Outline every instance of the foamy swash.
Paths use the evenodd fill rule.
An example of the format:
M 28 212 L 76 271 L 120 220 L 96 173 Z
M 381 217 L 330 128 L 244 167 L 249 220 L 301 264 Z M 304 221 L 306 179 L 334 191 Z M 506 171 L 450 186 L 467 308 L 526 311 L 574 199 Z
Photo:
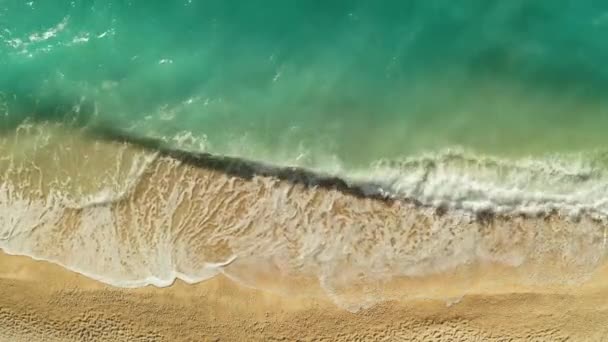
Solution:
M 380 189 L 377 184 L 394 176 L 396 171 L 367 183 L 358 183 L 294 168 L 279 168 L 241 160 L 165 149 L 154 150 L 140 149 L 137 144 L 88 139 L 84 135 L 55 128 L 34 126 L 3 138 L 2 148 L 13 152 L 2 163 L 0 247 L 7 252 L 55 262 L 93 278 L 116 286 L 133 287 L 149 285 L 167 286 L 177 278 L 190 282 L 202 281 L 221 272 L 238 281 L 257 287 L 264 288 L 255 278 L 256 273 L 270 270 L 277 276 L 312 276 L 337 303 L 353 309 L 391 297 L 383 292 L 383 284 L 402 277 L 422 277 L 452 270 L 467 265 L 490 262 L 513 267 L 525 266 L 533 270 L 526 278 L 532 282 L 564 283 L 584 280 L 605 258 L 606 224 L 599 211 L 580 211 L 574 220 L 571 216 L 571 207 L 591 207 L 585 195 L 578 199 L 572 194 L 562 211 L 557 200 L 567 195 L 532 196 L 497 180 L 508 170 L 511 176 L 534 178 L 544 172 L 555 176 L 552 185 L 555 189 L 579 188 L 581 193 L 590 193 L 602 186 L 601 171 L 582 168 L 559 169 L 557 164 L 535 162 L 515 163 L 508 168 L 501 162 L 480 159 L 463 172 L 428 174 L 417 182 L 419 191 L 407 189 L 412 194 L 424 194 L 423 200 Z M 486 185 L 476 192 L 491 201 L 510 203 L 515 211 L 495 210 L 487 203 L 477 211 L 444 194 L 457 192 L 464 179 Z M 367 286 L 363 296 L 354 301 L 347 294 L 355 286 Z M 462 168 L 466 159 L 461 155 L 452 155 Z M 414 177 L 406 169 L 401 177 Z M 546 265 L 558 264 L 559 272 Z M 435 157 L 439 164 L 448 157 Z M 489 165 L 502 166 L 491 172 Z

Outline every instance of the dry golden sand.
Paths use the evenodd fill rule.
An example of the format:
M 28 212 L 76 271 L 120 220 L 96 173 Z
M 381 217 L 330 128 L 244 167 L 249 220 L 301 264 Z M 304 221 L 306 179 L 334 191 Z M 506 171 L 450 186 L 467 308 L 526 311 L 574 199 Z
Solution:
M 597 341 L 608 340 L 608 292 L 603 284 L 608 278 L 608 272 L 601 271 L 587 284 L 570 288 L 539 290 L 527 292 L 521 289 L 509 293 L 507 289 L 494 286 L 495 293 L 481 291 L 467 295 L 455 304 L 448 306 L 445 301 L 417 300 L 384 303 L 356 313 L 347 312 L 324 299 L 287 298 L 240 286 L 222 276 L 194 285 L 177 283 L 168 288 L 119 289 L 107 286 L 49 263 L 34 261 L 28 258 L 1 254 L 0 262 L 0 341 L 400 341 Z M 434 280 L 449 288 L 449 279 L 438 277 Z

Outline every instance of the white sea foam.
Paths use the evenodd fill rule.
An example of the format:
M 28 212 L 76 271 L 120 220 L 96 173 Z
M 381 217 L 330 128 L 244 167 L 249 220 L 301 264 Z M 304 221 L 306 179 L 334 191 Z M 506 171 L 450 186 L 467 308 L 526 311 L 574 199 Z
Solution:
M 489 212 L 504 215 L 529 215 L 548 214 L 555 211 L 574 218 L 584 213 L 598 219 L 605 219 L 608 215 L 608 178 L 604 169 L 606 158 L 602 153 L 553 156 L 510 160 L 472 154 L 457 150 L 449 150 L 440 153 L 408 158 L 402 161 L 378 162 L 372 169 L 352 172 L 346 177 L 353 183 L 367 183 L 368 192 L 376 191 L 394 198 L 415 200 L 424 205 L 459 210 L 472 213 Z

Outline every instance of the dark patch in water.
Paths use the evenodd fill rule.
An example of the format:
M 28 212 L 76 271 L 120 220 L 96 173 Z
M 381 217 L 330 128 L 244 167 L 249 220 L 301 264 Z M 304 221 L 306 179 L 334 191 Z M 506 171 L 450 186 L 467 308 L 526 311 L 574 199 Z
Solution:
M 380 185 L 367 183 L 363 184 L 350 183 L 339 177 L 322 174 L 298 167 L 286 167 L 274 166 L 259 162 L 232 157 L 214 155 L 209 153 L 188 152 L 165 147 L 163 142 L 156 139 L 132 136 L 123 132 L 107 129 L 94 129 L 93 135 L 102 139 L 127 143 L 147 149 L 157 151 L 163 156 L 168 156 L 188 165 L 196 167 L 220 172 L 243 179 L 250 180 L 255 176 L 270 177 L 311 188 L 316 187 L 328 190 L 336 190 L 346 194 L 360 198 L 369 198 L 391 204 L 395 199 L 384 193 Z

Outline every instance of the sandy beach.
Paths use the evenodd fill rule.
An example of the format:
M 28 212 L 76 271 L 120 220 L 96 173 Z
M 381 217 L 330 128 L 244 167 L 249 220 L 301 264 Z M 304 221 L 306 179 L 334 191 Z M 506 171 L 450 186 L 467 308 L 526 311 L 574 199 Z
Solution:
M 141 164 L 131 151 L 120 146 L 65 143 L 80 148 L 85 161 L 71 160 L 61 142 L 33 160 L 45 173 L 30 165 L 28 156 L 20 167 L 11 165 L 5 175 L 4 206 L 2 242 L 5 254 L 0 254 L 0 341 L 483 341 L 600 341 L 608 339 L 608 268 L 605 263 L 606 226 L 588 217 L 572 220 L 554 214 L 536 217 L 504 216 L 468 218 L 403 202 L 364 198 L 331 187 L 326 189 L 268 177 L 245 179 L 164 157 Z M 105 200 L 97 184 L 115 184 L 119 195 Z M 59 201 L 51 185 L 60 184 L 66 195 Z M 46 156 L 54 156 L 67 162 L 53 165 Z M 81 270 L 104 283 L 70 270 Z M 38 261 L 9 252 L 57 262 Z M 133 172 L 139 180 L 132 185 L 128 182 Z
M 531 291 L 521 288 L 511 291 L 503 286 L 486 286 L 477 293 L 470 293 L 451 304 L 441 300 L 414 300 L 385 302 L 355 313 L 350 313 L 321 297 L 285 297 L 241 286 L 222 276 L 194 285 L 178 282 L 167 288 L 124 289 L 107 286 L 46 262 L 34 261 L 29 258 L 2 254 L 0 261 L 0 340 L 5 341 L 399 341 L 601 341 L 608 337 L 608 305 L 606 301 L 608 272 L 602 271 L 584 285 Z M 433 281 L 438 288 L 449 291 L 451 278 L 438 276 Z M 291 286 L 297 288 L 302 285 L 295 281 Z M 503 272 L 501 276 L 509 276 L 509 272 Z

